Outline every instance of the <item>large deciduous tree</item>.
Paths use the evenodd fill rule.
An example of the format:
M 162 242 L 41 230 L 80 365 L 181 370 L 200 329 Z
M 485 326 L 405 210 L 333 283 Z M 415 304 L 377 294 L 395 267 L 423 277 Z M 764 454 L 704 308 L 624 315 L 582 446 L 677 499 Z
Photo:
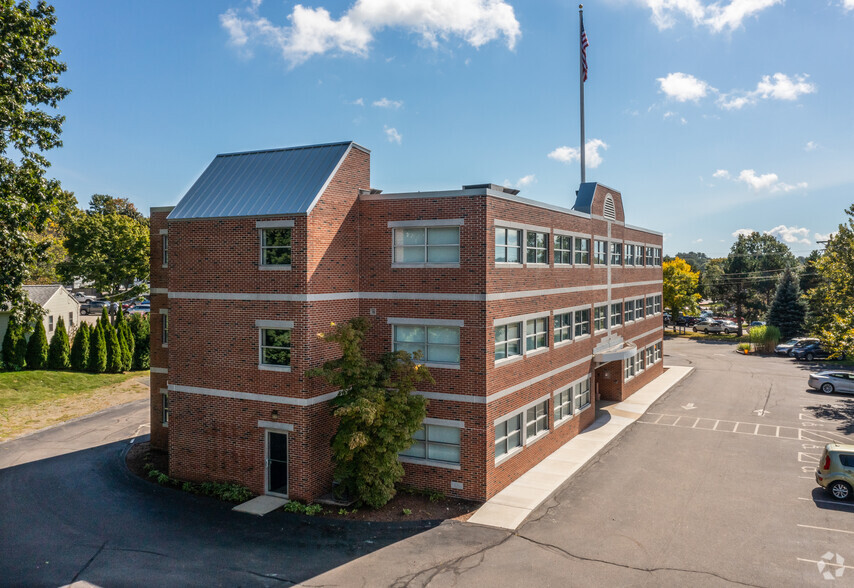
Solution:
M 46 178 L 45 173 L 50 164 L 43 153 L 61 145 L 60 134 L 64 117 L 52 112 L 70 91 L 58 85 L 60 74 L 66 70 L 66 65 L 58 60 L 59 49 L 50 44 L 56 22 L 53 7 L 41 1 L 34 8 L 26 1 L 0 0 L 0 135 L 0 261 L 0 302 L 10 308 L 24 323 L 40 319 L 38 306 L 30 302 L 22 288 L 32 269 L 43 259 L 49 245 L 36 242 L 35 236 L 43 231 L 45 224 L 65 198 L 58 181 Z
M 663 262 L 663 303 L 665 308 L 670 310 L 672 319 L 675 321 L 679 314 L 697 314 L 700 295 L 697 291 L 698 287 L 699 272 L 692 271 L 690 265 L 683 259 L 677 257 L 672 260 Z
M 434 382 L 426 368 L 417 364 L 418 359 L 403 351 L 385 354 L 379 362 L 368 359 L 362 351 L 362 343 L 371 323 L 363 317 L 358 317 L 336 327 L 332 333 L 321 337 L 340 346 L 342 356 L 308 372 L 310 376 L 323 378 L 340 392 L 332 402 L 339 425 L 332 441 L 335 475 L 346 493 L 372 508 L 378 508 L 387 503 L 395 494 L 395 483 L 403 477 L 404 472 L 397 455 L 412 445 L 415 432 L 419 429 L 426 414 L 426 400 L 421 396 L 411 394 L 420 381 Z

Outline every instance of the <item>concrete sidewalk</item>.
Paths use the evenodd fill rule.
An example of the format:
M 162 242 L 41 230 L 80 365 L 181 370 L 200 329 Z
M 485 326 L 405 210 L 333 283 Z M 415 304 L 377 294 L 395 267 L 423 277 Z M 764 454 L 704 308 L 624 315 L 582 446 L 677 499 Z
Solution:
M 601 410 L 606 411 L 587 428 L 489 500 L 470 518 L 468 522 L 500 528 L 514 530 L 544 501 L 556 491 L 591 459 L 626 428 L 643 415 L 655 401 L 694 370 L 690 367 L 671 366 L 660 376 L 636 392 L 626 401 L 606 405 Z

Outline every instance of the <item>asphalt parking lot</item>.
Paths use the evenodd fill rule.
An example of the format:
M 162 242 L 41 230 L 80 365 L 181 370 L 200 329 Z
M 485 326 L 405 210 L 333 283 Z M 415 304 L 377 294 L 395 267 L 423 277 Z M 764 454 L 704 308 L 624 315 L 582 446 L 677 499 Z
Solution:
M 696 370 L 653 405 L 649 411 L 571 479 L 514 532 L 457 522 L 419 526 L 354 524 L 275 513 L 259 519 L 231 512 L 228 505 L 156 486 L 129 474 L 120 459 L 147 414 L 117 416 L 114 434 L 99 433 L 111 424 L 85 420 L 0 446 L 0 584 L 16 586 L 56 586 L 83 580 L 99 585 L 192 585 L 419 586 L 663 586 L 854 586 L 854 502 L 838 503 L 815 485 L 813 473 L 822 446 L 831 439 L 854 443 L 854 398 L 811 391 L 805 386 L 810 366 L 782 358 L 738 355 L 732 344 L 669 338 L 665 344 L 665 365 L 692 365 Z M 58 455 L 84 438 L 83 449 Z

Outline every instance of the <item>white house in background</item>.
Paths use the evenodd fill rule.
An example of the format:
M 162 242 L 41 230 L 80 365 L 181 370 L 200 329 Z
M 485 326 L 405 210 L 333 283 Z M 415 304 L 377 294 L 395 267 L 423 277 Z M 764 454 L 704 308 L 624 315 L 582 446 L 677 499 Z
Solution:
M 64 286 L 57 284 L 49 285 L 27 285 L 23 287 L 30 300 L 40 305 L 45 311 L 43 321 L 48 340 L 49 342 L 55 330 L 59 317 L 63 318 L 67 330 L 79 324 L 79 304 Z M 5 335 L 11 312 L 0 312 L 0 348 L 2 348 L 2 340 Z

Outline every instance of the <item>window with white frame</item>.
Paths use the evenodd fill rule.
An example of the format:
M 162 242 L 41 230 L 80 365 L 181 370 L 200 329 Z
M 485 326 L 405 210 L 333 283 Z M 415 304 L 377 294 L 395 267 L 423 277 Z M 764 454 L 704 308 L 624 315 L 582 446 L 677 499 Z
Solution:
M 659 342 L 654 344 L 654 348 L 655 352 L 654 356 L 655 362 L 658 362 L 662 357 L 662 344 L 663 343 Z
M 651 346 L 646 348 L 645 352 L 646 356 L 646 365 L 649 366 L 653 365 L 655 363 L 654 352 L 654 348 L 655 347 Z
M 612 328 L 621 325 L 623 316 L 622 306 L 622 302 L 611 303 L 610 316 L 610 323 Z
M 662 264 L 661 253 L 662 255 L 661 248 L 654 248 L 654 265 L 657 266 L 661 266 Z
M 645 370 L 645 354 L 643 350 L 641 350 L 636 353 L 635 364 L 635 370 L 636 374 L 639 374 Z
M 593 261 L 595 265 L 607 265 L 608 261 L 608 242 L 604 241 L 596 240 L 594 243 L 594 252 Z
M 640 320 L 644 318 L 644 298 L 640 298 L 635 301 L 635 309 L 634 320 Z
M 555 314 L 554 319 L 554 342 L 559 343 L 571 340 L 573 336 L 572 323 L 572 313 L 568 312 L 566 313 Z
M 73 312 L 69 312 L 68 318 L 69 326 L 73 326 L 74 324 L 74 314 Z
M 594 332 L 599 331 L 606 330 L 608 327 L 608 305 L 603 305 L 594 307 Z
M 291 366 L 291 329 L 263 328 L 260 331 L 260 362 L 262 365 L 283 366 Z
M 662 311 L 662 295 L 655 295 L 654 298 L 654 313 L 659 315 Z
M 526 231 L 526 259 L 528 264 L 549 264 L 548 251 L 548 234 L 534 231 Z
M 547 330 L 548 321 L 547 317 L 526 320 L 526 350 L 529 351 L 548 347 Z
M 519 413 L 495 425 L 495 457 L 498 458 L 508 453 L 517 447 L 521 447 L 523 442 L 522 435 L 522 414 Z
M 549 401 L 545 400 L 526 410 L 526 438 L 531 439 L 543 433 L 549 429 L 548 414 L 549 416 Z
M 497 227 L 495 229 L 496 242 L 495 247 L 495 261 L 503 263 L 522 263 L 521 253 L 522 235 L 522 230 Z
M 590 333 L 590 311 L 589 307 L 584 309 L 576 310 L 574 314 L 574 332 L 576 338 Z
M 631 244 L 625 244 L 625 266 L 635 266 L 635 245 Z
M 574 396 L 574 402 L 575 412 L 578 412 L 590 405 L 591 392 L 590 385 L 590 378 L 588 377 L 573 386 Z
M 521 336 L 521 323 L 511 323 L 495 327 L 495 360 L 497 361 L 508 358 L 522 355 Z
M 423 361 L 427 362 L 449 364 L 460 364 L 460 328 L 452 326 L 393 325 L 393 351 L 406 351 L 410 353 L 421 352 Z
M 161 392 L 161 401 L 162 405 L 161 410 L 161 426 L 168 426 L 170 413 L 168 396 L 168 392 Z
M 448 227 L 406 227 L 394 228 L 394 263 L 457 264 L 460 260 L 460 226 L 450 226 Z
M 646 260 L 646 266 L 650 267 L 654 265 L 654 255 L 653 248 L 648 246 L 646 248 L 645 246 L 646 254 L 645 258 Z
M 622 243 L 612 242 L 610 244 L 610 254 L 611 252 L 610 262 L 612 266 L 622 266 Z
M 554 422 L 557 423 L 572 416 L 573 412 L 573 407 L 572 403 L 573 399 L 573 387 L 570 387 L 564 390 L 554 393 Z
M 572 249 L 573 237 L 564 235 L 556 235 L 554 237 L 554 260 L 555 264 L 568 265 L 572 265 Z
M 48 333 L 53 332 L 54 328 L 54 316 L 49 314 L 48 319 Z
M 574 243 L 575 247 L 574 252 L 574 263 L 577 265 L 590 265 L 590 239 L 578 237 L 576 237 Z
M 645 247 L 640 245 L 636 246 L 636 266 L 644 266 Z
M 168 314 L 161 314 L 162 339 L 162 343 L 164 346 L 168 344 Z
M 162 245 L 162 265 L 167 267 L 168 263 L 168 235 L 161 235 Z
M 624 360 L 625 374 L 625 380 L 627 381 L 635 376 L 635 355 L 629 357 Z
M 634 320 L 634 308 L 635 300 L 625 300 L 623 304 L 624 308 L 624 322 L 628 323 Z
M 261 264 L 267 266 L 289 266 L 291 263 L 292 241 L 292 229 L 287 227 L 281 227 L 279 228 L 264 228 L 260 230 L 261 234 Z
M 398 454 L 405 457 L 455 464 L 460 464 L 461 444 L 461 429 L 457 427 L 443 426 L 431 424 L 424 424 L 413 436 L 413 443 L 410 447 Z
M 646 300 L 646 316 L 652 316 L 654 313 L 654 297 L 652 296 L 647 296 L 645 300 Z

